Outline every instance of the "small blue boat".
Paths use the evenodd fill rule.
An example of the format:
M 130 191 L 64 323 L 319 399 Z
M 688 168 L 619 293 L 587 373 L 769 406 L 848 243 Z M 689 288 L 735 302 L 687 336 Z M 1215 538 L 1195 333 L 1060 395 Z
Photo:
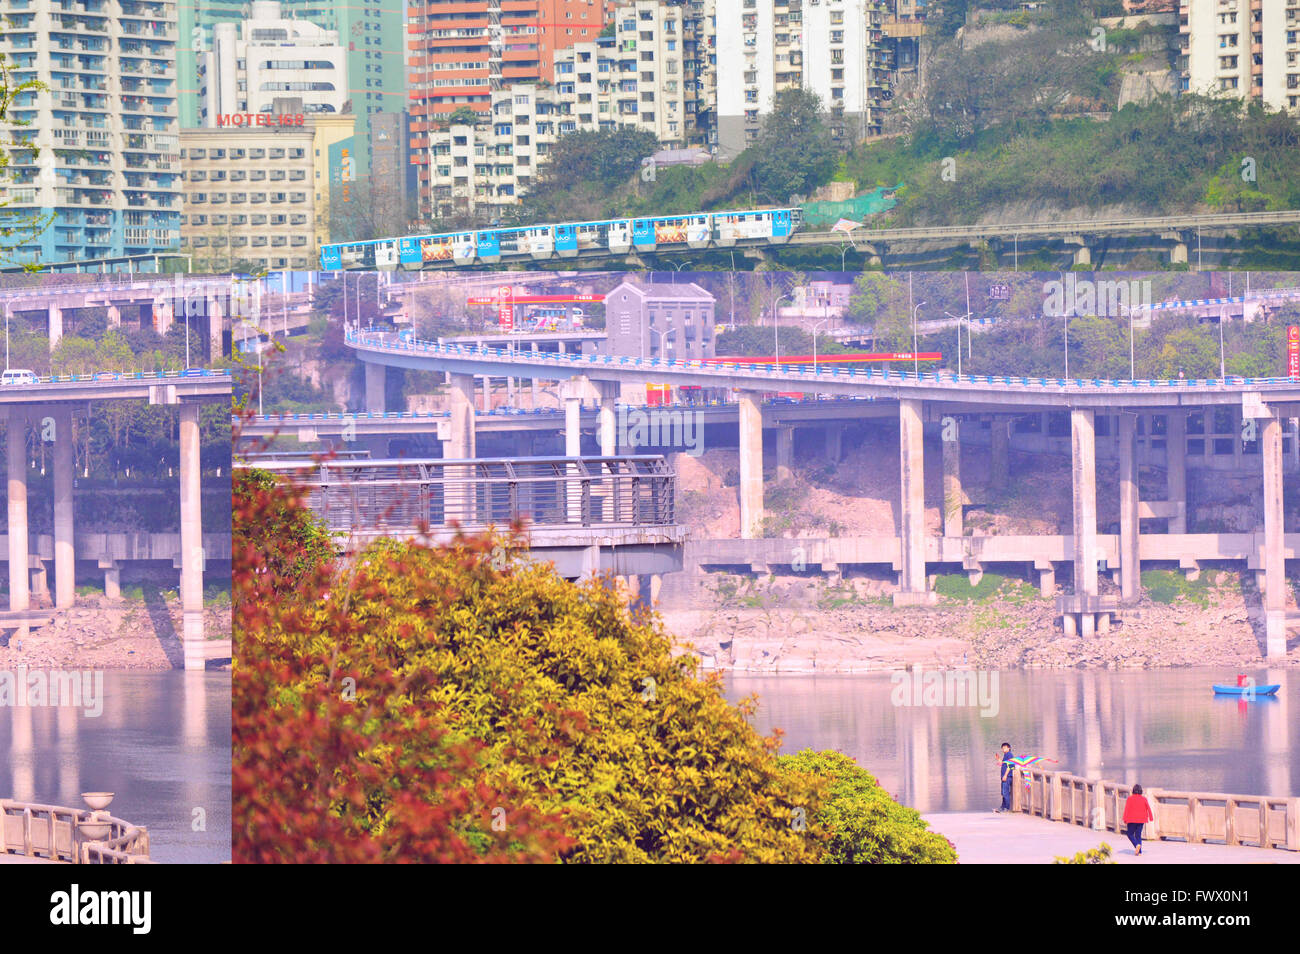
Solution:
M 1215 684 L 1212 689 L 1216 695 L 1251 696 L 1272 696 L 1280 689 L 1280 684 L 1274 684 L 1251 686 L 1228 686 Z

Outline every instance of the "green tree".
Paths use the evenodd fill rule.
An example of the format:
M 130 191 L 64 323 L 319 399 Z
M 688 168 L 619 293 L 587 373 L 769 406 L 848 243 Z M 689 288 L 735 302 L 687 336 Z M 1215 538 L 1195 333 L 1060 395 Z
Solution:
M 838 155 L 820 99 L 815 93 L 801 88 L 789 88 L 776 93 L 768 116 L 764 118 L 761 132 L 751 151 L 756 158 L 749 174 L 755 191 L 767 201 L 780 204 L 791 202 L 791 196 L 807 194 L 830 179 L 838 163 Z
M 21 129 L 30 125 L 30 121 L 15 115 L 15 109 L 48 88 L 43 82 L 31 79 L 15 84 L 10 81 L 9 64 L 4 55 L 0 53 L 0 131 L 0 135 L 9 137 L 0 141 L 0 187 L 9 183 L 20 184 L 31 181 L 27 178 L 15 178 L 7 171 L 15 156 L 31 162 L 40 153 L 31 139 L 21 133 Z M 0 263 L 10 263 L 15 261 L 14 251 L 21 246 L 34 242 L 53 223 L 53 213 L 4 212 L 11 199 L 0 197 Z M 26 262 L 23 267 L 29 271 L 40 270 L 39 262 Z
M 627 127 L 611 130 L 570 132 L 556 140 L 545 163 L 540 166 L 532 187 L 522 200 L 519 221 L 565 221 L 605 215 L 612 206 L 617 191 L 626 187 L 640 168 L 642 159 L 653 154 L 658 146 L 653 133 Z

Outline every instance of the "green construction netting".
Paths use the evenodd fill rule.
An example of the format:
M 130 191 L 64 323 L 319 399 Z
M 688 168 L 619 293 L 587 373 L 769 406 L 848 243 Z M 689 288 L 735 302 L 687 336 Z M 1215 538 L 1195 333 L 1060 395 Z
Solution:
M 869 193 L 844 201 L 829 201 L 806 203 L 802 207 L 805 224 L 816 226 L 822 225 L 829 226 L 844 218 L 865 223 L 869 216 L 893 208 L 897 202 L 894 193 L 903 185 L 900 183 L 893 188 L 879 187 Z

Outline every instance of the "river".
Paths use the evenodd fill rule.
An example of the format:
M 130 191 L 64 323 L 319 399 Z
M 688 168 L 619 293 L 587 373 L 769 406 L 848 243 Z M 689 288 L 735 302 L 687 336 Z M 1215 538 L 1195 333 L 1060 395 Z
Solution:
M 0 747 L 6 755 L 0 765 L 0 796 L 83 809 L 82 791 L 114 791 L 111 814 L 149 829 L 152 859 L 159 862 L 212 863 L 231 859 L 231 684 L 229 672 L 141 672 L 107 671 L 103 673 L 103 710 L 97 717 L 75 707 L 0 707 Z
M 764 735 L 783 728 L 782 752 L 831 748 L 852 756 L 902 802 L 923 812 L 991 810 L 999 801 L 996 760 L 1001 741 L 1011 742 L 1015 755 L 1040 755 L 1059 760 L 1058 768 L 1091 778 L 1105 778 L 1171 790 L 1290 796 L 1300 792 L 1300 729 L 1292 728 L 1300 709 L 1300 673 L 1279 669 L 1245 670 L 1258 684 L 1281 683 L 1278 698 L 1247 703 L 1212 695 L 1211 683 L 1236 683 L 1236 671 L 1200 668 L 1144 671 L 1004 671 L 986 684 L 993 706 L 895 706 L 890 673 L 822 676 L 730 674 L 724 677 L 725 694 L 733 701 L 754 693 L 760 698 L 754 724 Z

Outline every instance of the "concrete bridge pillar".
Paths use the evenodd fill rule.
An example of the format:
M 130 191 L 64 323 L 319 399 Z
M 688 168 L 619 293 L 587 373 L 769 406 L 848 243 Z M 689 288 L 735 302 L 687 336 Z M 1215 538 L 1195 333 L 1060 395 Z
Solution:
M 208 337 L 208 359 L 212 360 L 223 354 L 223 333 L 226 322 L 225 308 L 221 299 L 215 296 L 208 298 L 206 310 Z
M 1074 590 L 1076 597 L 1096 596 L 1098 591 L 1095 449 L 1095 421 L 1092 409 L 1071 409 L 1072 453 Z M 1080 615 L 1080 635 L 1086 637 L 1093 635 L 1093 614 L 1083 611 Z
M 75 599 L 74 511 L 73 488 L 74 476 L 72 414 L 69 409 L 60 408 L 54 411 L 53 483 L 54 497 L 54 558 L 56 582 L 55 604 L 59 609 L 73 606 Z
M 961 474 L 960 422 L 954 417 L 943 422 L 942 443 L 943 489 L 943 536 L 948 537 L 963 537 L 963 513 L 964 495 Z
M 1140 597 L 1140 573 L 1139 540 L 1140 529 L 1138 476 L 1136 438 L 1136 415 L 1122 412 L 1119 416 L 1118 429 L 1119 458 L 1120 528 L 1120 583 L 1123 602 L 1136 602 Z
M 901 569 L 900 592 L 895 594 L 894 605 L 907 605 L 928 602 L 932 594 L 927 593 L 925 558 L 924 461 L 923 400 L 900 397 L 899 405 L 900 421 L 900 469 L 901 473 L 900 530 Z
M 566 383 L 561 389 L 565 414 L 565 457 L 576 457 L 581 456 L 581 379 L 575 379 Z
M 739 472 L 740 530 L 742 539 L 758 539 L 764 514 L 763 471 L 762 418 L 759 392 L 737 391 L 739 406 Z
M 1092 264 L 1091 254 L 1086 237 L 1080 236 L 1073 236 L 1066 239 L 1066 245 L 1074 244 L 1076 247 L 1073 254 L 1073 263 L 1075 266 Z
M 468 459 L 476 456 L 476 446 L 474 396 L 474 379 L 471 374 L 449 374 L 448 400 L 450 424 L 450 438 L 445 449 L 451 459 Z
M 598 386 L 600 399 L 598 415 L 598 433 L 601 456 L 615 456 L 617 452 L 617 436 L 616 403 L 619 392 L 618 382 L 600 382 Z
M 63 335 L 63 317 L 61 305 L 51 303 L 48 307 L 48 328 L 49 348 L 52 353 Z
M 1167 477 L 1168 499 L 1175 507 L 1175 515 L 1168 519 L 1168 533 L 1186 533 L 1186 511 L 1187 507 L 1186 490 L 1186 413 L 1182 411 L 1171 411 L 1167 418 L 1166 450 L 1167 454 Z
M 777 453 L 776 478 L 777 482 L 791 480 L 793 475 L 792 468 L 794 427 L 789 425 L 782 425 L 777 428 L 777 442 L 776 447 Z
M 1013 423 L 1011 418 L 994 417 L 991 423 L 990 489 L 1006 487 L 1009 481 L 1009 459 L 1010 431 Z
M 825 430 L 825 441 L 826 455 L 832 463 L 839 463 L 842 456 L 842 442 L 843 430 L 841 425 L 829 425 Z
M 111 600 L 119 600 L 121 596 L 121 565 L 118 561 L 110 559 L 106 560 L 100 559 L 99 568 L 104 570 L 105 578 L 105 596 Z
M 482 379 L 482 405 L 481 410 L 485 413 L 491 412 L 492 408 L 492 380 L 490 376 L 485 375 Z
M 386 366 L 372 362 L 365 362 L 365 410 L 372 413 L 384 413 L 386 409 Z
M 1040 590 L 1040 594 L 1043 599 L 1053 599 L 1056 593 L 1055 570 L 1052 563 L 1047 562 L 1043 564 L 1035 564 L 1035 569 L 1039 570 Z
M 9 598 L 9 610 L 24 611 L 30 609 L 29 574 L 29 549 L 27 495 L 27 463 L 26 440 L 27 422 L 24 409 L 12 406 L 8 409 L 7 446 L 7 519 Z
M 1260 451 L 1263 469 L 1264 499 L 1264 548 L 1263 559 L 1265 578 L 1264 596 L 1266 651 L 1267 658 L 1283 658 L 1286 651 L 1286 632 L 1285 625 L 1286 591 L 1283 522 L 1284 513 L 1282 456 L 1281 451 L 1281 421 L 1273 414 L 1262 422 Z
M 1186 264 L 1188 261 L 1188 246 L 1180 237 L 1172 242 L 1170 249 L 1170 264 Z
M 206 664 L 203 625 L 203 575 L 204 557 L 201 534 L 200 453 L 199 404 L 181 404 L 179 410 L 181 545 L 181 597 L 183 624 L 184 665 L 186 670 L 203 670 Z
M 115 329 L 120 328 L 121 324 L 121 309 L 120 305 L 110 302 L 106 307 L 109 327 Z

